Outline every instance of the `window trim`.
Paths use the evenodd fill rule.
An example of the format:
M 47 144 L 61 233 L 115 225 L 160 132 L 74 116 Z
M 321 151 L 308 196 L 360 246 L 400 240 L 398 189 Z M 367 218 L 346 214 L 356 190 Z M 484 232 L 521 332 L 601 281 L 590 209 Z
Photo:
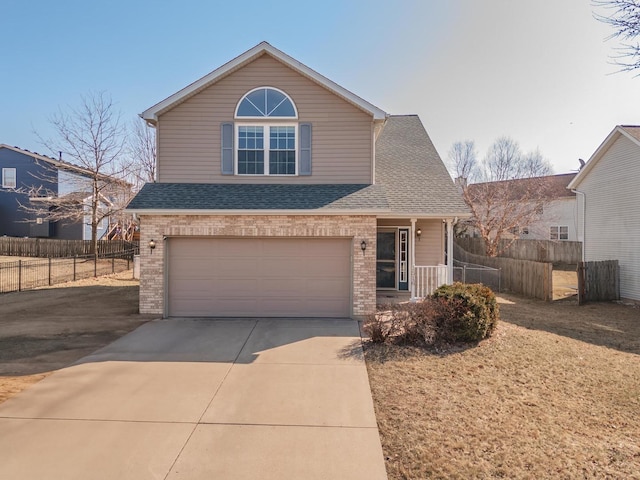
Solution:
M 259 122 L 234 122 L 234 150 L 233 154 L 234 160 L 234 175 L 246 177 L 263 177 L 267 176 L 274 177 L 294 177 L 299 176 L 299 133 L 298 122 L 282 122 L 264 121 L 265 117 L 260 117 L 263 121 Z M 259 126 L 264 128 L 264 173 L 260 174 L 252 174 L 238 173 L 239 132 L 240 127 L 249 127 L 254 127 Z M 270 128 L 270 127 L 293 127 L 295 134 L 294 150 L 295 160 L 295 174 L 269 174 Z
M 2 170 L 2 188 L 6 188 L 10 189 L 13 188 L 17 188 L 17 169 L 14 167 L 3 167 Z M 8 184 L 6 180 L 7 175 L 5 173 L 9 171 L 13 171 L 13 185 Z
M 234 118 L 237 120 L 258 120 L 273 119 L 277 121 L 284 120 L 291 120 L 298 119 L 298 112 L 296 104 L 288 94 L 282 90 L 275 87 L 269 86 L 259 86 L 245 93 L 240 99 L 237 103 L 234 112 Z M 276 116 L 272 117 L 268 116 L 238 116 L 238 110 L 240 105 L 247 96 L 256 91 L 262 89 L 269 89 L 274 90 L 284 95 L 289 101 L 293 107 L 295 115 L 293 116 Z

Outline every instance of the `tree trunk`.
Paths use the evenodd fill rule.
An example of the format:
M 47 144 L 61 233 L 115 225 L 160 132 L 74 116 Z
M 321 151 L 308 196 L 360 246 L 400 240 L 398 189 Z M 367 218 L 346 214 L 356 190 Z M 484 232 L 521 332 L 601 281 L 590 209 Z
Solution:
M 91 246 L 91 253 L 95 256 L 93 257 L 97 258 L 98 252 L 97 244 L 98 242 L 97 232 L 98 228 L 97 222 L 93 219 L 91 225 L 91 237 L 92 241 Z

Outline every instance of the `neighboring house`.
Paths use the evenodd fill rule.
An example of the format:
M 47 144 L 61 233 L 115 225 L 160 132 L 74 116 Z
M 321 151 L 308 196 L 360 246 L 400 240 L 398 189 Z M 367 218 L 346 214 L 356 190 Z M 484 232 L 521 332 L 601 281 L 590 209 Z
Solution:
M 84 222 L 62 221 L 50 222 L 45 218 L 37 218 L 35 212 L 26 210 L 20 206 L 32 206 L 40 202 L 45 202 L 49 196 L 68 198 L 70 204 L 83 203 L 86 209 L 90 205 L 91 195 L 86 193 L 87 189 L 81 188 L 89 182 L 85 170 L 72 164 L 33 152 L 0 143 L 0 166 L 2 174 L 2 182 L 0 190 L 0 236 L 57 238 L 62 239 L 91 239 L 90 224 L 87 232 L 87 216 Z M 108 220 L 100 225 L 98 233 L 100 238 L 108 229 Z
M 498 185 L 502 188 L 506 185 L 512 199 L 519 199 L 519 192 L 527 192 L 534 182 L 536 188 L 543 188 L 544 194 L 540 200 L 544 203 L 539 208 L 539 213 L 534 221 L 511 228 L 505 238 L 512 238 L 542 240 L 575 241 L 580 241 L 577 231 L 577 215 L 576 194 L 567 189 L 567 186 L 576 175 L 576 173 L 569 173 L 540 177 L 536 177 L 532 179 L 518 179 L 469 185 L 469 189 L 478 188 L 493 184 Z M 478 236 L 472 227 L 468 227 L 467 236 Z
M 450 231 L 455 218 L 469 214 L 417 115 L 392 116 L 264 42 L 140 114 L 157 129 L 158 160 L 157 183 L 147 183 L 127 207 L 140 219 L 141 239 L 140 311 L 168 316 L 299 317 L 358 317 L 375 311 L 377 292 L 418 296 L 452 278 L 452 265 L 445 266 L 445 232 Z
M 585 261 L 618 260 L 620 268 L 620 294 L 622 298 L 640 301 L 640 191 L 638 185 L 640 181 L 640 126 L 616 126 L 594 153 L 584 167 L 567 187 L 577 192 L 579 218 L 578 231 L 583 240 L 583 256 Z

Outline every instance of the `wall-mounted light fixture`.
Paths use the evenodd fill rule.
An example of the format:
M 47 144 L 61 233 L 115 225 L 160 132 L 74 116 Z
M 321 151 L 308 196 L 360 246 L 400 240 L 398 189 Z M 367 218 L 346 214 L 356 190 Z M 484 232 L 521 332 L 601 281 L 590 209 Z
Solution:
M 422 233 L 420 228 L 419 227 L 416 231 L 416 237 L 417 237 L 419 241 L 421 237 L 421 235 Z
M 151 239 L 148 244 L 148 246 L 151 252 L 152 253 L 156 246 L 155 240 Z
M 367 247 L 367 244 L 365 240 L 363 239 L 360 244 L 363 254 L 363 256 Z

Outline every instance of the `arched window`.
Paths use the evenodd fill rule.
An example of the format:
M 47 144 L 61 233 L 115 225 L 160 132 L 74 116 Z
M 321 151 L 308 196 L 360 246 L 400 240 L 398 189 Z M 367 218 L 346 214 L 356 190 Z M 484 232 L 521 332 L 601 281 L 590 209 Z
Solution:
M 236 107 L 235 116 L 235 124 L 222 124 L 222 174 L 251 175 L 311 175 L 311 125 L 307 123 L 298 123 L 298 112 L 292 99 L 284 92 L 276 88 L 263 86 L 252 90 L 243 95 Z
M 236 110 L 236 118 L 297 118 L 297 111 L 295 105 L 288 95 L 281 91 L 272 87 L 260 87 L 245 94 L 238 104 Z

